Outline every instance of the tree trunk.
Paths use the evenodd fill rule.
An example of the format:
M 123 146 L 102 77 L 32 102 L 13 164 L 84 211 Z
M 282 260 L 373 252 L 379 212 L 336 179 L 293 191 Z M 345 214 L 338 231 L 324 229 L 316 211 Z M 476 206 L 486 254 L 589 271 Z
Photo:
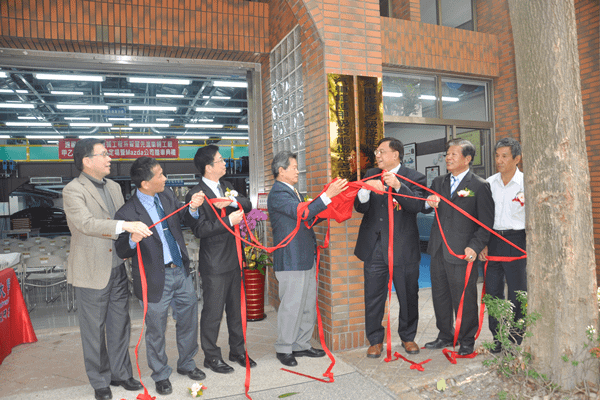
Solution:
M 589 351 L 583 345 L 588 342 L 585 331 L 588 326 L 598 327 L 597 288 L 592 223 L 590 184 L 583 117 L 575 12 L 573 0 L 508 0 L 514 40 L 521 135 L 524 157 L 524 164 L 528 254 L 528 311 L 541 313 L 541 317 L 530 331 L 534 335 L 523 344 L 532 354 L 536 371 L 547 375 L 552 381 L 566 389 L 571 389 L 584 380 L 596 381 L 598 377 L 598 364 L 590 359 Z M 572 361 L 587 360 L 586 367 L 573 365 Z M 562 361 L 562 356 L 568 356 L 569 362 Z

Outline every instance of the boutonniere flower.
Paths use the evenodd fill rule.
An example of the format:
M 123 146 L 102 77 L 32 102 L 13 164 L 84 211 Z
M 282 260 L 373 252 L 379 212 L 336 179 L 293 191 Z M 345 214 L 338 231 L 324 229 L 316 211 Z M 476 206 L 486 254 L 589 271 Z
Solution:
M 208 389 L 201 383 L 194 383 L 191 388 L 188 388 L 189 391 L 192 397 L 198 397 L 202 395 L 203 395 L 203 390 L 204 390 Z
M 464 189 L 459 191 L 458 194 L 459 197 L 474 197 L 474 192 L 469 189 L 465 187 Z
M 314 199 L 306 195 L 305 197 L 304 195 L 304 202 L 310 202 Z
M 232 190 L 229 188 L 227 188 L 225 193 L 225 197 L 226 197 L 232 200 L 233 201 L 235 201 L 235 197 L 239 196 L 239 194 L 236 190 Z
M 401 210 L 401 206 L 395 198 L 393 198 L 393 206 L 396 211 L 397 211 Z
M 514 199 L 511 201 L 516 202 L 517 202 L 522 206 L 524 206 L 524 201 L 525 201 L 524 197 L 524 193 L 523 191 L 519 191 L 516 195 Z

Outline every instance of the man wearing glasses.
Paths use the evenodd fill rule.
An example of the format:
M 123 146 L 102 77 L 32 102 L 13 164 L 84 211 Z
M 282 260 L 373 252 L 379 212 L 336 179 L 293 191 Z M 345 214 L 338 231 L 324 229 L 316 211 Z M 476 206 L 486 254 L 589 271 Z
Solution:
M 101 139 L 84 139 L 77 142 L 73 152 L 75 165 L 82 173 L 66 185 L 63 191 L 64 208 L 72 237 L 67 270 L 68 282 L 74 286 L 78 304 L 78 314 L 86 372 L 97 400 L 108 400 L 113 397 L 109 385 L 120 386 L 133 391 L 141 389 L 142 385 L 132 377 L 132 367 L 128 350 L 130 338 L 129 297 L 128 281 L 123 260 L 119 258 L 113 250 L 113 241 L 117 239 L 119 234 L 125 231 L 147 237 L 152 234 L 147 225 L 139 221 L 118 221 L 113 219 L 116 212 L 124 203 L 120 186 L 113 181 L 105 178 L 110 172 L 111 160 Z
M 235 370 L 223 360 L 220 347 L 217 346 L 217 340 L 224 309 L 226 312 L 229 337 L 229 360 L 245 367 L 246 363 L 240 303 L 241 278 L 235 238 L 219 220 L 206 200 L 198 210 L 204 214 L 203 222 L 195 225 L 193 231 L 196 237 L 200 238 L 199 261 L 199 270 L 202 281 L 203 295 L 203 307 L 201 312 L 200 327 L 201 346 L 205 355 L 204 366 L 217 373 L 229 373 Z M 221 179 L 226 174 L 226 164 L 216 145 L 209 145 L 198 149 L 194 159 L 195 165 L 202 177 L 198 185 L 191 189 L 186 196 L 186 203 L 190 201 L 193 194 L 203 190 L 207 199 L 220 198 L 213 205 L 217 210 L 225 212 L 224 222 L 232 230 L 252 208 L 250 200 L 238 194 L 229 182 Z M 249 363 L 252 368 L 256 363 L 250 358 Z

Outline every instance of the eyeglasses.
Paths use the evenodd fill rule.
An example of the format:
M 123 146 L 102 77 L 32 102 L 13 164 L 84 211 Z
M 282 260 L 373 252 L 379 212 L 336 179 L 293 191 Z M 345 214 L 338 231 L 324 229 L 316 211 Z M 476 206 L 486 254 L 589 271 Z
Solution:
M 106 151 L 105 151 L 101 153 L 93 154 L 91 155 L 90 158 L 96 156 L 109 157 L 109 153 Z
M 210 165 L 221 163 L 221 162 L 225 163 L 225 160 L 222 158 L 218 159 L 220 160 L 216 160 L 209 164 L 212 164 Z
M 374 153 L 375 156 L 382 154 L 384 154 L 388 152 L 389 151 L 386 151 L 378 149 L 379 150 L 375 150 Z

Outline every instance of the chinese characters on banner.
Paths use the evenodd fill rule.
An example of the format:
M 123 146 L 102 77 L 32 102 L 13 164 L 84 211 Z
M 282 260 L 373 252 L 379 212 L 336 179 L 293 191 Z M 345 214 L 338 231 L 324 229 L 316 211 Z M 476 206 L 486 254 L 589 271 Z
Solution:
M 111 158 L 124 158 L 131 159 L 146 156 L 156 158 L 179 158 L 179 147 L 177 139 L 128 139 L 122 138 L 120 139 L 105 139 L 105 146 L 108 153 Z M 61 139 L 59 142 L 59 159 L 73 159 L 73 149 L 76 143 L 80 139 Z
M 350 180 L 356 180 L 357 176 L 356 171 L 356 135 L 353 76 L 333 74 L 328 74 L 328 91 L 330 134 L 330 147 L 332 171 L 332 178 L 338 177 Z
M 361 179 L 363 177 L 367 169 L 375 167 L 375 161 L 374 150 L 376 149 L 378 141 L 383 138 L 383 111 L 382 88 L 382 78 L 369 77 L 357 76 L 358 110 L 359 144 L 359 155 L 358 160 Z

